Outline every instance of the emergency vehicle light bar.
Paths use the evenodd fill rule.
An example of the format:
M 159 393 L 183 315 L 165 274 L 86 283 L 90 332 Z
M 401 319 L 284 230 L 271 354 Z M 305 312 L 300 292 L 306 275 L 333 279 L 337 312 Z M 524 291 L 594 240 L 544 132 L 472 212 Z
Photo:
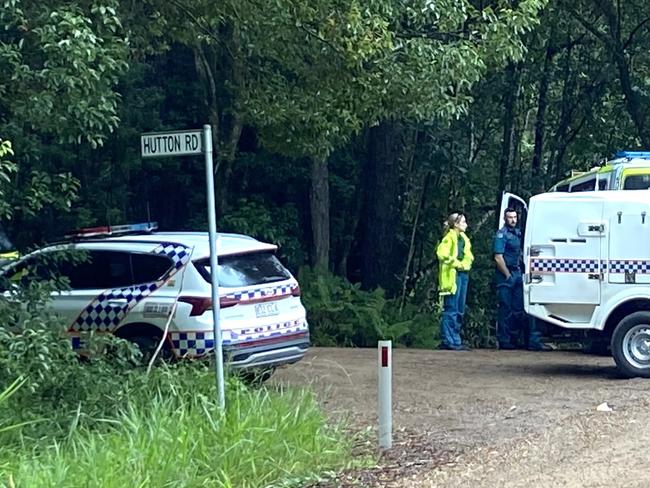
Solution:
M 145 222 L 145 223 L 118 225 L 119 226 L 104 226 L 83 228 L 69 232 L 64 236 L 67 238 L 77 238 L 103 236 L 108 236 L 140 232 L 151 232 L 157 230 L 158 226 L 157 222 Z
M 631 159 L 634 158 L 646 159 L 650 159 L 650 152 L 646 151 L 619 151 L 616 153 L 616 157 L 627 158 Z

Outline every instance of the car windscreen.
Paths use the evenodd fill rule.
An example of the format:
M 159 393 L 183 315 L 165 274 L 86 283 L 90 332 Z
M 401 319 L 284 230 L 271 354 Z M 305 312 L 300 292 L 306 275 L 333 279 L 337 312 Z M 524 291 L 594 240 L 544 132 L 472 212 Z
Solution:
M 272 252 L 261 252 L 219 257 L 218 275 L 220 287 L 239 287 L 264 284 L 286 280 L 290 278 L 290 274 Z M 211 282 L 211 271 L 209 257 L 194 262 L 195 267 L 206 281 Z

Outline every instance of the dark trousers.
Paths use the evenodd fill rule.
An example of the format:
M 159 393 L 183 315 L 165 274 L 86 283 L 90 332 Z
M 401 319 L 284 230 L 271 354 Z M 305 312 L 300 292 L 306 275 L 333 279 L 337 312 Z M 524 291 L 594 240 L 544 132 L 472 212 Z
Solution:
M 465 308 L 468 284 L 468 273 L 459 272 L 456 277 L 456 293 L 452 295 L 446 295 L 443 299 L 443 308 L 441 324 L 441 333 L 442 343 L 449 348 L 458 349 L 461 345 L 461 338 L 460 334 Z
M 540 333 L 537 328 L 536 321 L 525 313 L 523 305 L 523 291 L 522 274 L 517 271 L 512 273 L 510 279 L 497 285 L 498 307 L 497 330 L 497 340 L 500 347 L 517 346 L 521 341 L 527 348 L 535 348 L 540 346 Z

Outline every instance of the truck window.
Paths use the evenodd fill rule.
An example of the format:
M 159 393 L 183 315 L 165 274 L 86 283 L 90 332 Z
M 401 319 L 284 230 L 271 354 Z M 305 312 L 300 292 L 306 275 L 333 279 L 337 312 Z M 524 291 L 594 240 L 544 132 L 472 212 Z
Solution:
M 603 179 L 599 179 L 598 184 L 598 189 L 602 191 L 608 189 L 608 180 L 604 178 Z
M 593 191 L 595 188 L 595 176 L 594 178 L 590 178 L 582 182 L 572 184 L 569 192 L 576 192 Z
M 567 183 L 562 185 L 557 186 L 555 191 L 560 192 L 568 192 L 569 190 L 569 184 Z
M 626 190 L 644 190 L 650 188 L 650 174 L 636 174 L 625 177 L 623 189 Z

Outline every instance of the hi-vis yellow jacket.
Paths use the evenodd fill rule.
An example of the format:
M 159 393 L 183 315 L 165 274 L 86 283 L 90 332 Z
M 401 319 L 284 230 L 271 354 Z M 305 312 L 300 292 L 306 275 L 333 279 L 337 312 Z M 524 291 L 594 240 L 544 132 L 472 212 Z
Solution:
M 470 241 L 465 233 L 451 229 L 445 235 L 437 247 L 436 252 L 439 262 L 439 294 L 444 295 L 455 294 L 456 290 L 456 274 L 457 270 L 464 271 L 469 271 L 474 259 L 471 249 Z M 458 240 L 460 236 L 464 241 L 463 260 L 457 260 L 458 252 Z

